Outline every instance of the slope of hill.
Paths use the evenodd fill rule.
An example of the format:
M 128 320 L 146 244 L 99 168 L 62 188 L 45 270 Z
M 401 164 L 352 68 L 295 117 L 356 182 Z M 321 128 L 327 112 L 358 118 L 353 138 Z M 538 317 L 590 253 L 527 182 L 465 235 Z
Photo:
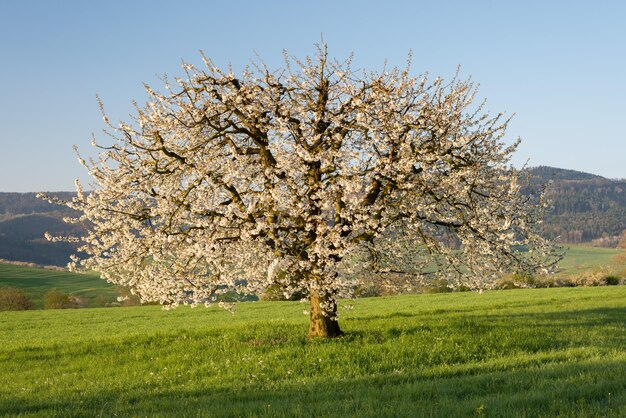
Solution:
M 68 208 L 61 206 L 55 205 L 41 199 L 37 198 L 36 193 L 14 193 L 0 192 L 0 220 L 2 221 L 22 215 L 39 214 L 48 214 L 53 213 L 67 215 L 71 215 L 72 211 Z M 76 194 L 73 192 L 50 192 L 49 195 L 62 199 L 70 199 Z
M 569 169 L 565 169 L 546 166 L 537 166 L 529 169 L 535 178 L 539 180 L 543 183 L 550 180 L 554 181 L 567 180 L 569 181 L 574 180 L 607 180 L 600 176 L 592 174 Z
M 626 180 L 613 180 L 587 173 L 550 167 L 537 167 L 529 169 L 531 188 L 550 182 L 547 191 L 547 196 L 553 207 L 546 217 L 543 227 L 545 237 L 564 243 L 571 243 L 592 242 L 600 246 L 616 246 L 619 236 L 626 228 Z
M 67 294 L 80 297 L 89 306 L 103 306 L 116 300 L 118 293 L 116 286 L 103 280 L 95 273 L 86 273 L 82 274 L 65 271 L 57 271 L 33 267 L 13 265 L 0 263 L 0 287 L 8 286 L 22 289 L 38 309 L 43 308 L 44 294 L 53 288 Z
M 44 233 L 47 231 L 55 235 L 67 235 L 79 233 L 80 229 L 76 226 L 63 223 L 63 217 L 75 215 L 72 211 L 65 207 L 51 204 L 41 199 L 37 198 L 35 193 L 0 193 L 0 259 L 31 262 L 43 265 L 65 266 L 70 260 L 69 256 L 76 252 L 76 246 L 66 243 L 56 243 L 48 242 L 44 237 Z M 50 193 L 57 198 L 70 199 L 75 193 L 67 192 Z
M 76 252 L 76 246 L 68 243 L 58 242 L 53 243 L 46 240 L 43 234 L 47 231 L 55 235 L 67 235 L 78 231 L 75 226 L 66 224 L 58 214 L 35 214 L 19 216 L 0 222 L 0 259 L 31 262 L 42 265 L 65 266 L 70 260 L 69 255 Z
M 587 173 L 571 170 L 543 166 L 526 169 L 529 176 L 529 188 L 534 189 L 550 182 L 547 195 L 553 206 L 553 210 L 546 215 L 543 230 L 546 237 L 562 243 L 591 243 L 598 246 L 614 247 L 617 243 L 619 235 L 626 229 L 626 180 L 613 180 Z M 44 239 L 44 233 L 48 231 L 54 234 L 65 235 L 80 233 L 80 229 L 74 225 L 69 225 L 62 222 L 63 217 L 74 215 L 68 208 L 51 204 L 37 198 L 35 193 L 0 193 L 0 259 L 33 262 L 37 264 L 63 266 L 68 263 L 70 254 L 75 253 L 75 247 L 66 243 L 50 243 Z M 69 199 L 75 194 L 71 192 L 50 193 L 62 199 Z

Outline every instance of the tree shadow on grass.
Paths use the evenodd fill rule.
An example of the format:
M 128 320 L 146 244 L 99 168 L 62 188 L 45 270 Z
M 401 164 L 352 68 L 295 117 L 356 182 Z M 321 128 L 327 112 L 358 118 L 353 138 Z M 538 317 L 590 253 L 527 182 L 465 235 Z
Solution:
M 611 323 L 618 325 L 626 325 L 626 307 L 611 307 L 603 308 L 599 308 L 579 309 L 555 312 L 535 313 L 514 313 L 503 315 L 489 315 L 489 317 L 496 318 L 500 317 L 510 321 L 529 318 L 537 318 L 560 324 L 569 322 L 581 325 L 590 326 L 595 326 L 604 325 Z
M 544 364 L 539 367 L 521 365 L 503 371 L 499 366 L 486 364 L 456 370 L 450 369 L 440 373 L 431 370 L 400 372 L 381 376 L 336 380 L 315 380 L 299 384 L 295 381 L 269 382 L 225 387 L 166 388 L 155 386 L 130 388 L 126 390 L 102 390 L 83 395 L 62 394 L 53 400 L 41 400 L 16 394 L 0 400 L 0 415 L 95 416 L 260 416 L 287 417 L 314 416 L 348 416 L 369 417 L 392 416 L 494 416 L 503 417 L 578 416 L 582 417 L 605 416 L 626 416 L 626 365 L 619 361 L 604 360 L 567 364 Z
M 346 334 L 343 338 L 350 341 L 371 338 L 374 334 L 378 340 L 384 340 L 402 335 L 415 335 L 445 331 L 446 335 L 462 332 L 472 335 L 489 332 L 497 332 L 505 328 L 509 330 L 520 330 L 527 329 L 530 333 L 562 335 L 565 339 L 572 333 L 578 332 L 582 333 L 602 327 L 607 327 L 626 330 L 626 308 L 619 308 L 611 307 L 540 313 L 528 313 L 484 314 L 468 313 L 450 318 L 442 322 L 437 320 L 437 316 L 413 315 L 401 313 L 346 320 Z M 390 320 L 389 327 L 375 330 L 367 329 L 361 329 L 358 325 L 366 319 L 379 320 Z M 616 332 L 604 337 L 607 342 L 620 346 L 626 345 L 626 332 Z M 400 327 L 393 319 L 404 318 Z
M 488 324 L 492 327 L 499 328 L 504 327 L 518 329 L 527 328 L 530 333 L 545 334 L 552 334 L 553 338 L 571 341 L 571 336 L 577 335 L 581 337 L 602 331 L 601 341 L 597 340 L 589 341 L 590 344 L 600 343 L 617 347 L 624 347 L 626 343 L 626 308 L 609 307 L 611 308 L 602 308 L 580 309 L 556 312 L 495 315 L 482 316 L 478 315 L 468 315 L 463 318 L 456 319 L 456 323 L 471 323 Z M 606 332 L 608 328 L 611 332 Z

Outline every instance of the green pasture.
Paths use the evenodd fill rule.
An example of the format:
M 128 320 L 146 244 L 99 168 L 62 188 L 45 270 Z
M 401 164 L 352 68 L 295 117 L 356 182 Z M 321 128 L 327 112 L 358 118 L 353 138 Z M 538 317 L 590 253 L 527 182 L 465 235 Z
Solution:
M 352 310 L 342 310 L 340 322 L 346 336 L 333 340 L 307 341 L 308 318 L 301 312 L 306 306 L 296 302 L 268 302 L 240 303 L 235 315 L 216 307 L 164 311 L 155 306 L 107 309 L 52 310 L 0 312 L 0 416 L 120 416 L 345 417 L 418 416 L 462 417 L 626 417 L 626 286 L 517 290 L 371 298 L 354 301 Z
M 601 269 L 612 270 L 626 270 L 626 250 L 621 249 L 603 248 L 580 246 L 573 245 L 566 247 L 567 251 L 564 258 L 559 264 L 562 274 L 571 275 L 579 274 Z M 623 260 L 620 260 L 620 255 L 624 255 Z
M 67 294 L 79 296 L 85 299 L 91 303 L 110 302 L 115 300 L 117 296 L 116 287 L 100 278 L 97 273 L 87 273 L 81 274 L 69 272 L 7 264 L 0 264 L 0 287 L 8 286 L 22 289 L 37 308 L 43 308 L 43 298 L 45 293 L 53 288 Z

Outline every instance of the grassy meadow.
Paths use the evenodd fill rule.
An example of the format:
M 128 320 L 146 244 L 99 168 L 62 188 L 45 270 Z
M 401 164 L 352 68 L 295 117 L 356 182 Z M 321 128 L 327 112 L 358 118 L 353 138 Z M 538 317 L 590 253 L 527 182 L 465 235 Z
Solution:
M 153 306 L 107 309 L 45 310 L 0 313 L 0 416 L 270 416 L 275 417 L 320 416 L 460 416 L 563 417 L 626 416 L 626 286 L 514 290 L 477 293 L 432 294 L 360 299 L 350 302 L 355 309 L 342 311 L 340 323 L 347 336 L 331 341 L 307 341 L 308 318 L 301 312 L 307 307 L 297 302 L 260 302 L 239 304 L 234 315 L 219 308 L 181 308 L 169 312 Z M 97 306 L 118 296 L 115 287 L 92 274 L 81 274 L 12 265 L 0 264 L 0 285 L 22 288 L 39 309 L 43 306 L 43 294 L 53 288 L 82 298 Z M 625 272 L 624 250 L 572 246 L 562 261 L 559 277 Z
M 582 274 L 601 270 L 612 271 L 626 271 L 626 251 L 622 249 L 592 247 L 577 245 L 567 246 L 567 251 L 564 258 L 560 261 L 559 268 L 562 270 L 560 274 L 571 275 Z
M 307 317 L 301 313 L 304 306 L 297 302 L 260 302 L 239 304 L 234 315 L 219 308 L 182 308 L 166 312 L 155 306 L 108 309 L 48 310 L 0 313 L 0 416 L 241 416 L 245 417 L 352 416 L 436 416 L 575 417 L 626 416 L 626 286 L 540 289 L 425 295 L 410 295 L 356 300 L 352 310 L 342 311 L 341 324 L 347 336 L 329 341 L 306 341 Z

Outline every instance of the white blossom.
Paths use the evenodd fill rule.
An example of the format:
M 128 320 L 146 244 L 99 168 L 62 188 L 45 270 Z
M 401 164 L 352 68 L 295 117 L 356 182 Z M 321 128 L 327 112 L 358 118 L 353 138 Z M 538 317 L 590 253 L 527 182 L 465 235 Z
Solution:
M 324 45 L 316 58 L 287 63 L 284 70 L 270 74 L 262 64 L 238 77 L 214 67 L 206 57 L 204 70 L 185 64 L 188 80 L 176 79 L 180 88 L 160 93 L 146 86 L 150 101 L 129 121 L 110 128 L 114 143 L 102 149 L 99 160 L 87 165 L 96 189 L 82 193 L 66 204 L 82 213 L 76 221 L 88 227 L 79 250 L 88 255 L 79 266 L 101 272 L 105 279 L 130 288 L 144 301 L 156 301 L 167 306 L 211 304 L 228 290 L 259 292 L 272 285 L 280 285 L 288 295 L 300 292 L 312 298 L 311 316 L 316 311 L 335 321 L 338 298 L 351 296 L 359 283 L 371 279 L 406 290 L 436 277 L 446 278 L 453 287 L 463 285 L 482 290 L 502 272 L 519 271 L 532 272 L 549 266 L 551 246 L 535 232 L 543 207 L 539 200 L 520 193 L 519 173 L 507 164 L 518 143 L 507 147 L 502 141 L 508 121 L 501 114 L 493 117 L 472 105 L 477 90 L 471 81 L 454 80 L 447 85 L 439 78 L 429 85 L 426 76 L 412 77 L 408 68 L 367 74 L 352 69 L 349 62 L 329 63 Z M 520 254 L 520 247 L 532 248 L 532 253 Z

